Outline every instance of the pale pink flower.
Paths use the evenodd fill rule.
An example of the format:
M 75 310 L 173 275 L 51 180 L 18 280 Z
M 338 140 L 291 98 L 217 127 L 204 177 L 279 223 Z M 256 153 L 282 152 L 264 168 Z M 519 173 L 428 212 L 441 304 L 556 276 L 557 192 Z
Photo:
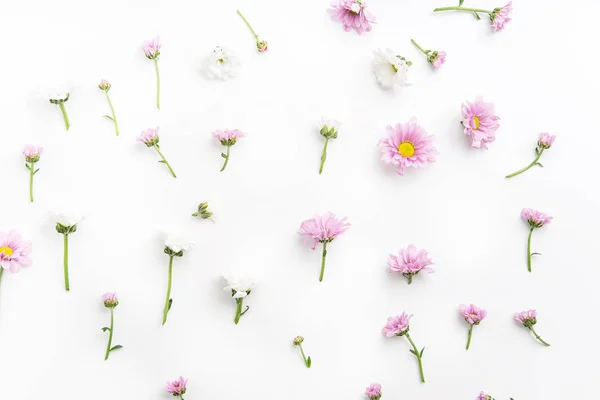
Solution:
M 494 32 L 499 32 L 497 31 L 503 30 L 506 24 L 511 21 L 510 15 L 512 11 L 512 0 L 508 4 L 503 7 L 494 9 L 493 13 L 489 15 L 492 22 L 492 28 Z
M 537 314 L 536 310 L 527 310 L 529 311 L 525 311 L 517 313 L 516 312 L 514 319 L 518 322 L 523 325 L 529 324 L 533 324 L 532 325 L 536 323 Z
M 487 144 L 495 141 L 495 133 L 499 126 L 498 120 L 501 119 L 494 114 L 494 107 L 493 103 L 485 103 L 480 95 L 473 103 L 468 101 L 462 105 L 462 115 L 463 117 L 462 124 L 464 128 L 464 134 L 471 137 L 471 146 L 475 148 L 487 149 Z
M 447 53 L 443 51 L 437 51 L 433 53 L 431 57 L 429 57 L 429 61 L 432 65 L 434 69 L 439 69 L 446 61 L 446 59 Z
M 217 138 L 222 145 L 226 146 L 230 146 L 235 144 L 239 138 L 246 136 L 247 134 L 237 129 L 230 130 L 228 129 L 221 129 L 212 133 L 215 138 Z
M 171 394 L 175 396 L 180 396 L 186 393 L 186 389 L 187 379 L 184 378 L 180 376 L 177 380 L 170 382 L 169 381 L 166 385 L 166 391 Z
M 433 136 L 427 134 L 424 128 L 417 124 L 417 120 L 414 116 L 408 123 L 398 124 L 395 127 L 389 126 L 385 129 L 388 137 L 380 140 L 379 145 L 383 153 L 382 160 L 387 164 L 397 164 L 397 173 L 403 176 L 405 167 L 423 167 L 430 163 L 435 162 L 435 156 L 438 152 L 433 145 Z
M 149 41 L 145 41 L 142 46 L 142 49 L 146 57 L 150 59 L 156 59 L 160 55 L 161 45 L 160 40 L 159 42 L 159 37 L 155 37 Z
M 399 316 L 389 317 L 386 324 L 382 330 L 383 334 L 384 334 L 388 337 L 401 336 L 407 332 L 409 328 L 409 323 L 412 316 L 407 314 L 404 312 Z
M 154 129 L 150 128 L 142 132 L 138 138 L 136 139 L 140 142 L 144 143 L 147 147 L 151 147 L 159 143 L 159 137 L 158 135 L 159 129 L 158 127 Z
M 378 400 L 381 398 L 382 394 L 381 390 L 381 386 L 379 383 L 376 383 L 372 384 L 366 388 L 365 394 L 369 399 L 370 400 Z
M 334 0 L 330 9 L 327 10 L 331 16 L 332 20 L 336 20 L 341 22 L 345 31 L 349 31 L 355 29 L 358 34 L 362 34 L 362 32 L 369 32 L 372 28 L 371 23 L 375 21 L 375 17 L 368 11 L 366 1 L 362 0 Z
M 478 395 L 477 400 L 493 400 L 491 396 L 489 396 L 483 392 L 482 392 Z
M 542 133 L 541 133 L 539 138 L 538 141 L 538 146 L 542 148 L 546 149 L 550 148 L 553 144 L 555 140 L 556 136 L 544 132 Z
M 521 213 L 521 218 L 525 221 L 533 228 L 538 228 L 548 224 L 554 219 L 550 216 L 542 212 L 529 208 L 524 208 Z
M 405 249 L 401 249 L 398 256 L 390 254 L 388 260 L 388 267 L 390 272 L 399 272 L 408 279 L 408 284 L 412 283 L 412 277 L 422 271 L 432 273 L 433 269 L 428 266 L 433 264 L 428 252 L 425 250 L 417 250 L 416 246 L 411 244 Z
M 338 236 L 346 231 L 352 224 L 346 222 L 347 218 L 338 219 L 332 212 L 328 212 L 321 216 L 317 216 L 311 219 L 302 222 L 299 233 L 313 240 L 312 250 L 315 250 L 318 243 L 328 243 L 334 240 Z
M 119 303 L 117 298 L 116 293 L 112 293 L 108 292 L 103 295 L 103 302 L 106 307 L 112 308 L 116 307 Z
M 28 267 L 33 263 L 29 257 L 32 250 L 32 245 L 30 241 L 25 241 L 19 233 L 15 231 L 10 231 L 8 232 L 0 232 L 0 268 L 9 270 L 11 273 L 15 273 L 19 271 L 21 267 Z
M 39 159 L 43 148 L 38 146 L 30 145 L 32 144 L 27 144 L 24 149 L 23 153 L 27 162 L 31 163 L 32 162 L 37 162 Z
M 460 305 L 460 312 L 467 322 L 472 325 L 478 325 L 487 315 L 487 311 L 472 304 L 468 305 L 469 306 L 464 305 Z

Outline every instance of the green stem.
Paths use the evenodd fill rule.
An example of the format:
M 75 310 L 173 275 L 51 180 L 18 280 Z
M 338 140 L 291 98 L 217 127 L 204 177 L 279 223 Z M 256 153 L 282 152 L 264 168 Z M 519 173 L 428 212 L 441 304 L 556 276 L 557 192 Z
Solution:
M 453 7 L 445 7 L 437 8 L 433 10 L 434 12 L 443 11 L 461 11 L 477 13 L 486 13 L 491 15 L 494 11 L 490 11 L 481 9 L 469 8 L 465 8 L 457 6 Z
M 531 163 L 527 166 L 513 173 L 506 176 L 505 178 L 510 178 L 520 174 L 526 171 L 532 167 L 538 162 L 541 157 L 543 152 L 546 149 L 542 148 L 539 152 L 539 153 L 532 163 Z
M 323 249 L 322 256 L 321 269 L 319 281 L 322 282 L 324 275 L 325 265 L 327 252 L 326 248 L 327 246 L 327 242 L 323 242 Z
M 225 146 L 227 147 L 226 154 L 224 158 L 224 163 L 220 171 L 220 172 L 224 171 L 228 163 L 229 158 L 230 154 L 230 146 Z
M 170 296 L 172 284 L 172 282 L 173 260 L 174 256 L 169 256 L 168 280 L 168 284 L 165 302 L 163 314 L 162 326 L 166 323 L 169 310 Z
M 156 101 L 157 109 L 161 110 L 160 109 L 160 77 L 158 65 L 158 60 L 159 59 L 155 58 L 153 59 L 154 63 L 156 72 L 156 82 L 157 86 L 156 97 Z
M 533 227 L 531 227 L 529 232 L 527 246 L 527 261 L 528 271 L 531 272 L 532 272 L 531 261 L 532 257 L 531 252 L 531 242 L 532 234 L 535 228 Z
M 321 174 L 323 170 L 325 161 L 326 161 L 327 155 L 327 148 L 329 140 L 329 138 L 326 138 L 323 150 L 322 152 L 321 161 L 319 172 L 319 174 Z
M 405 334 L 405 335 L 409 341 L 414 351 L 414 353 L 418 361 L 419 368 L 421 380 L 422 383 L 426 383 L 425 382 L 421 357 L 417 348 L 408 333 Z
M 64 275 L 65 289 L 66 291 L 70 291 L 69 281 L 68 258 L 69 253 L 68 252 L 68 234 L 64 233 L 66 234 L 63 234 L 64 240 L 64 251 L 63 255 L 64 269 Z
M 59 102 L 58 104 L 62 114 L 66 129 L 68 131 L 70 127 L 70 124 L 66 109 L 64 105 L 64 102 Z
M 113 336 L 114 322 L 114 308 L 111 307 L 110 311 L 111 311 L 110 327 L 109 334 L 109 338 L 105 356 L 105 361 L 108 359 L 111 348 L 112 340 Z
M 237 14 L 241 17 L 251 31 L 256 40 L 258 41 L 258 36 L 250 24 L 247 20 L 239 10 L 237 10 Z
M 422 48 L 414 39 L 411 39 L 411 41 L 423 54 L 428 55 L 428 53 L 431 52 L 427 50 L 427 51 Z
M 237 298 L 236 301 L 236 306 L 237 304 L 236 310 L 236 314 L 234 319 L 234 323 L 237 325 L 238 324 L 242 314 L 243 302 L 243 298 Z
M 472 336 L 473 326 L 475 325 L 470 324 L 469 330 L 468 333 L 468 340 L 466 346 L 466 350 L 468 350 L 470 346 Z
M 307 357 L 306 357 L 301 344 L 298 345 L 301 351 L 302 356 L 305 364 L 309 369 L 310 367 L 310 366 L 308 362 Z
M 32 202 L 34 201 L 33 194 L 33 182 L 34 168 L 34 164 L 32 161 L 30 164 L 30 177 L 29 186 L 30 202 Z
M 116 132 L 116 136 L 119 136 L 119 130 L 115 112 L 111 101 L 108 94 L 108 91 L 105 91 L 105 93 L 109 106 L 111 110 L 113 120 Z
M 529 327 L 529 329 L 534 335 L 536 339 L 546 346 L 550 346 L 550 344 L 546 342 L 537 334 L 533 328 L 534 327 Z
M 174 178 L 178 178 L 177 177 L 169 163 L 164 156 L 161 151 L 158 145 L 158 144 L 154 146 L 155 149 L 161 158 L 163 163 L 167 166 L 170 172 Z

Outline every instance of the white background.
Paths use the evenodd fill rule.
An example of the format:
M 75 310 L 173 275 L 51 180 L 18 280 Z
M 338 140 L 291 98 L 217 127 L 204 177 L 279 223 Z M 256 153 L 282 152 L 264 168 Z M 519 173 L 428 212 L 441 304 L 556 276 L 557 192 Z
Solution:
M 514 1 L 514 19 L 503 32 L 492 34 L 488 21 L 467 14 L 430 12 L 437 6 L 455 5 L 456 0 L 371 1 L 369 7 L 378 19 L 371 33 L 346 32 L 326 14 L 327 1 L 107 1 L 38 1 L 5 4 L 0 20 L 2 46 L 0 160 L 2 175 L 1 230 L 16 229 L 33 242 L 33 266 L 15 275 L 3 275 L 0 314 L 0 400 L 167 399 L 163 384 L 181 375 L 189 377 L 187 399 L 363 399 L 366 385 L 380 381 L 386 399 L 474 399 L 481 389 L 499 399 L 530 400 L 580 398 L 596 392 L 598 329 L 597 192 L 598 89 L 595 26 L 600 7 L 596 1 Z M 435 139 L 439 161 L 425 169 L 408 169 L 403 177 L 381 162 L 377 144 L 387 125 L 406 121 L 414 115 Z M 460 104 L 480 94 L 495 104 L 502 124 L 488 152 L 471 149 L 460 127 Z M 353 227 L 330 246 L 324 283 L 318 283 L 320 253 L 304 245 L 296 233 L 302 220 L 327 211 L 348 217 Z M 389 46 L 412 60 L 412 87 L 397 94 L 380 90 L 370 70 L 371 50 Z M 220 275 L 231 266 L 262 267 L 264 278 L 248 300 L 251 310 L 234 326 L 235 303 L 224 290 Z M 387 256 L 412 243 L 430 251 L 437 271 L 417 277 L 412 285 L 386 271 Z M 169 258 L 163 253 L 161 233 L 173 227 L 198 245 L 175 264 L 172 307 L 166 327 L 160 325 Z M 244 65 L 239 77 L 226 83 L 206 81 L 198 72 L 199 59 L 219 44 L 236 50 Z M 61 237 L 47 219 L 48 210 L 85 210 L 86 218 L 71 237 L 71 293 L 63 291 Z M 417 365 L 404 338 L 387 339 L 380 333 L 387 317 L 406 311 L 412 314 L 411 335 L 424 352 L 425 386 L 419 383 Z M 519 217 L 522 207 L 535 207 L 556 217 L 552 224 L 534 232 L 533 250 L 544 255 L 533 260 L 533 274 L 527 273 L 525 259 L 527 226 Z M 73 126 L 66 133 L 58 108 L 34 96 L 38 88 L 63 82 L 76 86 L 66 106 Z M 125 346 L 103 362 L 107 335 L 99 330 L 110 318 L 99 297 L 108 290 L 119 293 L 114 343 Z M 323 115 L 344 121 L 338 139 L 331 142 L 323 176 L 317 174 L 323 139 L 312 124 Z M 162 111 L 154 108 L 154 66 L 140 51 L 142 41 L 161 36 Z M 221 149 L 210 133 L 220 127 L 241 129 L 249 134 L 234 146 L 226 172 L 220 173 Z M 507 181 L 503 176 L 531 162 L 539 132 L 557 134 L 555 145 L 541 158 L 544 166 Z M 36 203 L 28 203 L 28 175 L 21 152 L 27 142 L 45 146 L 35 180 Z M 160 125 L 162 150 L 179 176 L 174 180 L 152 150 L 134 141 L 141 130 Z M 489 310 L 488 318 L 475 328 L 471 351 L 464 351 L 468 327 L 458 313 L 458 305 L 472 302 Z M 546 348 L 512 320 L 513 312 L 537 308 L 537 331 L 553 346 Z M 447 51 L 448 63 L 435 73 L 409 41 L 412 36 L 425 47 Z M 122 134 L 115 138 L 111 122 L 100 117 L 109 110 L 97 83 L 108 78 Z M 271 47 L 266 55 L 256 52 L 251 34 L 235 12 L 239 7 Z M 190 215 L 201 201 L 209 201 L 218 223 L 195 220 Z M 313 367 L 307 370 L 291 340 L 303 334 L 306 353 L 313 357 Z M 487 0 L 468 0 L 465 5 L 491 9 L 502 4 Z

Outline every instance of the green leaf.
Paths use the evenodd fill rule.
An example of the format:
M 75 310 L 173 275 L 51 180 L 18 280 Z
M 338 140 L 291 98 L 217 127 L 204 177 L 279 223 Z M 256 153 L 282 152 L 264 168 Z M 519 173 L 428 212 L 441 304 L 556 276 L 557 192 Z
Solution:
M 464 3 L 464 0 L 459 0 L 459 7 L 463 5 L 462 4 Z
M 38 169 L 36 169 L 33 173 L 34 175 L 39 171 L 39 167 Z
M 31 166 L 30 168 L 29 164 L 25 164 L 26 168 L 29 170 L 31 170 Z
M 101 329 L 103 332 L 110 331 L 110 328 L 108 327 L 104 327 Z
M 172 306 L 173 300 L 173 299 L 171 299 L 173 298 L 169 299 L 168 310 L 169 312 Z
M 114 346 L 110 349 L 111 353 L 114 349 L 115 350 L 119 349 L 123 347 L 122 345 L 116 345 Z
M 536 162 L 536 165 L 539 165 L 540 167 L 544 167 L 543 166 L 540 162 Z
M 418 353 L 414 350 L 412 349 L 408 350 L 414 355 L 418 357 Z
M 535 150 L 536 155 L 539 155 L 539 148 L 536 147 Z
M 312 364 L 311 358 L 310 356 L 307 358 L 306 365 L 309 369 L 310 368 Z
M 160 160 L 157 162 L 161 163 L 165 163 L 165 161 L 164 160 Z
M 474 15 L 476 18 L 476 19 L 480 20 L 481 18 L 478 13 L 475 12 Z
M 197 217 L 201 215 L 198 213 L 193 213 L 192 215 L 193 217 Z
M 423 356 L 424 348 L 425 347 L 423 347 L 420 353 L 419 357 L 422 357 Z
M 107 115 L 102 116 L 106 118 L 107 118 L 114 122 L 114 120 L 111 116 Z
M 538 255 L 543 255 L 540 253 L 535 252 L 537 253 L 532 253 L 531 256 Z
M 223 153 L 221 153 L 221 157 L 226 158 L 228 157 Z

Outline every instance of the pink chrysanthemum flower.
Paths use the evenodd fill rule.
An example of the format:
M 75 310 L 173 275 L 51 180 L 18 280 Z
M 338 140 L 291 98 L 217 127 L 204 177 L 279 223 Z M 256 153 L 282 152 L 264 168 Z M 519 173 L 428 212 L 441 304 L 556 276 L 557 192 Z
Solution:
M 228 163 L 230 155 L 230 147 L 236 144 L 237 140 L 242 137 L 246 136 L 247 134 L 237 129 L 230 130 L 228 129 L 216 130 L 218 131 L 213 132 L 213 136 L 221 143 L 221 145 L 226 147 L 226 153 L 221 153 L 221 155 L 224 159 L 223 165 L 220 171 L 224 171 Z
M 478 395 L 477 400 L 495 400 L 492 397 L 486 394 L 483 391 Z
M 158 57 L 160 55 L 161 45 L 159 38 L 160 37 L 156 37 L 148 41 L 145 41 L 142 46 L 142 49 L 145 55 L 148 59 L 154 59 Z
M 554 219 L 550 216 L 540 211 L 529 208 L 524 208 L 521 213 L 522 219 L 528 223 L 530 227 L 534 228 L 538 228 L 548 224 Z
M 32 250 L 32 246 L 31 242 L 23 240 L 22 236 L 17 231 L 11 231 L 7 232 L 0 232 L 0 276 L 5 269 L 10 271 L 12 273 L 17 273 L 21 267 L 26 267 L 30 266 L 32 262 L 29 256 Z
M 382 160 L 387 164 L 397 164 L 397 173 L 403 176 L 405 167 L 423 167 L 430 163 L 435 162 L 435 156 L 438 152 L 433 145 L 433 136 L 427 134 L 424 128 L 417 124 L 417 120 L 414 116 L 408 123 L 398 124 L 395 127 L 389 126 L 385 129 L 388 137 L 380 140 L 379 145 L 383 153 Z
M 548 133 L 544 132 L 542 133 L 541 133 L 539 138 L 538 141 L 538 146 L 545 149 L 549 149 L 553 144 L 557 136 L 551 135 Z
M 318 243 L 323 243 L 323 250 L 320 276 L 319 281 L 323 280 L 327 250 L 326 249 L 328 243 L 332 242 L 335 238 L 343 233 L 351 226 L 350 223 L 346 222 L 347 218 L 338 219 L 332 212 L 328 212 L 321 216 L 317 216 L 311 219 L 302 222 L 300 229 L 299 234 L 307 237 L 307 239 L 312 239 L 312 249 L 315 250 Z
M 498 120 L 501 119 L 494 114 L 494 107 L 493 103 L 485 103 L 480 95 L 473 103 L 468 101 L 462 105 L 462 115 L 463 117 L 462 124 L 464 128 L 464 134 L 471 137 L 471 146 L 478 149 L 487 149 L 487 144 L 495 141 L 495 133 L 499 126 Z
M 336 20 L 341 22 L 345 31 L 349 31 L 355 29 L 358 34 L 362 34 L 362 32 L 369 32 L 372 28 L 371 23 L 375 21 L 375 17 L 368 11 L 366 1 L 362 0 L 334 0 L 328 12 L 333 20 Z
M 503 7 L 499 8 L 495 8 L 491 15 L 490 13 L 490 18 L 492 22 L 492 28 L 494 32 L 499 32 L 497 31 L 503 30 L 506 24 L 511 21 L 510 16 L 512 12 L 512 0 L 508 4 Z
M 24 149 L 23 153 L 27 162 L 30 163 L 34 163 L 38 161 L 43 148 L 39 146 L 35 146 L 30 144 L 27 144 Z
M 416 275 L 421 271 L 432 273 L 433 269 L 428 266 L 433 264 L 428 252 L 425 250 L 419 250 L 412 244 L 405 249 L 401 249 L 398 256 L 389 254 L 388 267 L 390 272 L 400 272 L 408 280 L 408 284 L 412 284 L 412 277 Z
M 150 128 L 141 132 L 140 136 L 136 139 L 140 142 L 144 143 L 147 147 L 151 147 L 157 145 L 159 142 L 159 137 L 158 135 L 159 129 L 158 127 L 154 129 Z
M 551 346 L 541 338 L 536 332 L 533 327 L 537 322 L 537 314 L 536 310 L 529 310 L 525 311 L 516 313 L 514 318 L 516 322 L 520 323 L 521 325 L 525 327 L 533 333 L 536 339 L 546 346 Z
M 472 325 L 478 325 L 487 315 L 487 311 L 472 304 L 468 305 L 469 306 L 464 305 L 460 305 L 460 312 L 468 323 Z
M 447 53 L 443 51 L 435 51 L 428 59 L 428 60 L 432 65 L 434 69 L 439 69 L 446 61 L 446 59 Z
M 103 295 L 103 302 L 105 306 L 105 307 L 112 308 L 116 307 L 119 303 L 117 298 L 116 293 L 112 293 L 108 292 Z
M 170 382 L 169 381 L 166 385 L 166 391 L 174 396 L 180 396 L 186 393 L 186 389 L 187 379 L 184 378 L 180 376 L 177 380 Z
M 369 399 L 370 400 L 378 400 L 381 398 L 382 394 L 381 390 L 381 386 L 379 383 L 376 383 L 372 384 L 366 388 L 365 394 Z
M 382 331 L 387 337 L 402 336 L 408 332 L 409 328 L 409 322 L 413 315 L 408 315 L 405 311 L 399 316 L 389 317 L 386 324 L 382 330 Z

